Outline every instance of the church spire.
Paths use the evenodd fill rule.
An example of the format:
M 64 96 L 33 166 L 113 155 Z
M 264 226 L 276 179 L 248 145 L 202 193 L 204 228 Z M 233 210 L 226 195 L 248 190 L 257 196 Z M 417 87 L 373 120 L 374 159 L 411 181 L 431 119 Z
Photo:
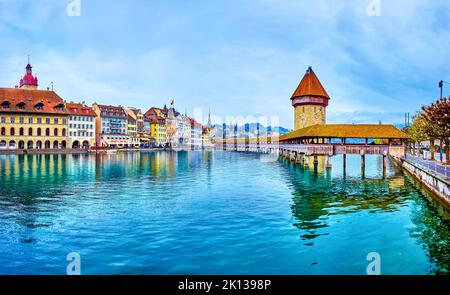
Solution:
M 208 119 L 207 127 L 210 128 L 212 127 L 211 122 L 211 115 L 210 110 L 209 108 Z

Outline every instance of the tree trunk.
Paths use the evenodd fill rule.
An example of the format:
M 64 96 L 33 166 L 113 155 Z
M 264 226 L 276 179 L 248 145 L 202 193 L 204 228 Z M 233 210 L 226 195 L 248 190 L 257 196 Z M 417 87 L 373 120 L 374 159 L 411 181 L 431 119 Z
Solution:
M 449 145 L 450 141 L 447 137 L 445 140 L 446 148 L 446 164 L 449 165 L 450 165 L 450 149 Z
M 420 148 L 420 142 L 417 142 L 417 157 L 421 158 L 420 157 L 421 155 Z
M 434 139 L 430 139 L 430 145 L 429 150 L 431 154 L 430 160 L 433 161 L 435 161 L 434 148 L 435 143 Z

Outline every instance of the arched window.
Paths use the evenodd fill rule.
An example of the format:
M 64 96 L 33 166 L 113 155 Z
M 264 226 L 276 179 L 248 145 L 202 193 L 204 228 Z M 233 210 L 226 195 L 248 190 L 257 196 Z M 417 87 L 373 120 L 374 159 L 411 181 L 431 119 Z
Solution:
M 33 136 L 33 129 L 30 127 L 28 131 L 28 135 L 31 136 Z
M 25 109 L 25 104 L 26 103 L 22 102 L 18 104 L 17 107 L 18 109 L 23 110 Z
M 10 134 L 11 136 L 15 136 L 15 130 L 13 126 L 10 130 Z
M 58 136 L 58 130 L 56 127 L 54 130 L 54 136 Z
M 19 131 L 19 135 L 22 136 L 24 136 L 24 128 L 21 127 Z
M 42 131 L 41 128 L 38 128 L 37 131 L 37 135 L 40 136 L 42 135 Z
M 3 127 L 1 129 L 1 135 L 4 136 L 6 135 L 6 129 L 7 128 Z
M 62 136 L 66 136 L 66 130 L 64 127 L 62 130 Z
M 45 132 L 46 136 L 50 136 L 50 128 L 46 128 L 46 134 Z
M 9 109 L 10 107 L 10 103 L 6 101 L 2 103 L 2 108 L 5 109 Z

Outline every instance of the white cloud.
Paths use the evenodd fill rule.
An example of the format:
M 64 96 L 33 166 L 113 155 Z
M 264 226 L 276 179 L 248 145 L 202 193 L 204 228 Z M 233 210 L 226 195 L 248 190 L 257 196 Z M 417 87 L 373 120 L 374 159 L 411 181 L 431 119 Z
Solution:
M 211 108 L 213 113 L 222 117 L 255 114 L 275 115 L 281 117 L 281 124 L 289 128 L 293 122 L 293 113 L 289 98 L 309 65 L 314 68 L 331 97 L 328 113 L 330 122 L 368 121 L 402 121 L 404 111 L 412 112 L 422 104 L 433 100 L 437 94 L 436 83 L 441 79 L 449 79 L 450 2 L 446 1 L 404 0 L 383 1 L 381 17 L 369 17 L 366 12 L 367 1 L 357 0 L 277 1 L 273 0 L 232 2 L 210 1 L 201 5 L 196 4 L 137 1 L 132 5 L 127 1 L 116 1 L 105 6 L 106 1 L 93 0 L 83 2 L 83 12 L 81 18 L 70 18 L 65 15 L 65 1 L 16 1 L 0 0 L 0 19 L 0 86 L 14 86 L 23 73 L 27 53 L 31 54 L 33 64 L 44 89 L 53 80 L 58 92 L 69 100 L 101 101 L 106 103 L 134 105 L 144 108 L 154 105 L 162 105 L 175 98 L 177 107 L 182 111 L 192 112 L 195 107 Z

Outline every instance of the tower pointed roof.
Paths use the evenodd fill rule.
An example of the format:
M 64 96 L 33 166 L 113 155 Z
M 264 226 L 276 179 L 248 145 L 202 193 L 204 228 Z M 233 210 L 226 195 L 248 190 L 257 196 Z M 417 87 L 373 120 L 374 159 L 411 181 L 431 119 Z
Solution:
M 299 97 L 310 96 L 325 97 L 323 98 L 331 99 L 312 69 L 312 67 L 309 67 L 299 85 L 293 94 L 291 98 L 292 99 Z
M 37 89 L 38 85 L 38 80 L 37 76 L 33 76 L 32 67 L 28 57 L 28 63 L 25 69 L 26 69 L 26 72 L 22 79 L 20 81 L 20 88 L 28 88 Z

